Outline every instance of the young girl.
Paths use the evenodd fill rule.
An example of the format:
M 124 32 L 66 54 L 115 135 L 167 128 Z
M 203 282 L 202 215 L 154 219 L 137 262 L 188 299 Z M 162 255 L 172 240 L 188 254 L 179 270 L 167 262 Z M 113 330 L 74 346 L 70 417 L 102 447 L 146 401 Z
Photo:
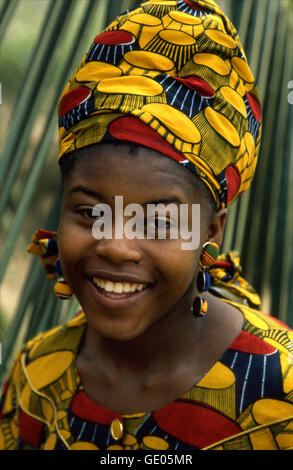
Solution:
M 75 294 L 83 310 L 72 320 L 29 341 L 18 354 L 4 389 L 1 406 L 0 449 L 108 449 L 156 449 L 160 450 L 205 449 L 288 449 L 293 446 L 293 418 L 292 331 L 277 320 L 252 308 L 259 300 L 252 287 L 241 277 L 238 254 L 232 252 L 218 257 L 228 207 L 249 185 L 254 172 L 260 141 L 260 106 L 256 86 L 234 27 L 213 1 L 166 1 L 150 0 L 118 17 L 103 33 L 97 36 L 78 69 L 65 88 L 59 106 L 60 146 L 59 161 L 62 173 L 63 195 L 60 223 L 57 235 L 41 229 L 36 233 L 28 250 L 39 255 L 49 277 L 56 280 L 55 293 L 63 298 Z M 141 215 L 132 220 L 134 208 Z M 186 234 L 193 240 L 188 246 Z

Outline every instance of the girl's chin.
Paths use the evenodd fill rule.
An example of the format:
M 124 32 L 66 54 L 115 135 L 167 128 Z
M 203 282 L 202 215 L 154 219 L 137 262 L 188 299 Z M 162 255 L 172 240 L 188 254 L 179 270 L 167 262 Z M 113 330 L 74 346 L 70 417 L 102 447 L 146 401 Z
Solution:
M 98 320 L 95 316 L 95 314 L 91 315 L 91 312 L 86 313 L 88 321 L 88 329 L 91 333 L 91 335 L 110 340 L 119 341 L 129 341 L 134 340 L 144 334 L 151 325 L 147 324 L 141 324 L 137 319 L 133 319 L 127 318 L 118 320 L 117 318 L 113 321 L 108 319 L 102 318 Z

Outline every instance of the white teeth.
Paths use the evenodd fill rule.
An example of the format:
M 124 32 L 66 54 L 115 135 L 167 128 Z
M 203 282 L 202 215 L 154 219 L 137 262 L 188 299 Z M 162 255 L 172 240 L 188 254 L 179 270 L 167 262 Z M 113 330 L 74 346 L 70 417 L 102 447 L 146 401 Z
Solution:
M 102 278 L 100 281 L 100 287 L 105 288 L 106 284 L 106 283 Z
M 130 292 L 141 291 L 147 284 L 138 283 L 120 282 L 114 282 L 94 277 L 93 280 L 94 284 L 101 288 L 107 292 L 112 292 L 116 294 L 128 293 Z
M 123 291 L 123 287 L 122 283 L 113 283 L 113 291 L 116 293 L 122 293 Z
M 111 281 L 104 281 L 104 286 L 100 286 L 103 288 L 107 291 L 112 292 L 113 290 L 113 282 Z M 99 286 L 98 282 L 97 285 Z
M 136 290 L 142 291 L 141 290 L 143 289 L 143 285 L 136 284 Z

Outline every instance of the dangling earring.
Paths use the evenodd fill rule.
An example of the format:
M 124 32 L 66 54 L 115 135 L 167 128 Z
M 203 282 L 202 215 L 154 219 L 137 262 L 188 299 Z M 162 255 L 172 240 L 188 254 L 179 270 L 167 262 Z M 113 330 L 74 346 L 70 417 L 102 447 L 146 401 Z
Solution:
M 68 299 L 72 297 L 73 293 L 70 287 L 63 277 L 61 268 L 60 259 L 58 258 L 56 262 L 56 270 L 57 282 L 55 283 L 54 290 L 55 295 L 59 298 L 63 300 Z
M 197 289 L 200 294 L 209 290 L 210 286 L 210 276 L 207 271 L 215 262 L 219 254 L 219 246 L 214 242 L 207 242 L 202 246 L 202 251 L 199 262 L 200 269 L 197 276 Z M 207 301 L 200 296 L 196 296 L 193 303 L 192 310 L 194 317 L 203 317 L 207 312 L 208 306 Z

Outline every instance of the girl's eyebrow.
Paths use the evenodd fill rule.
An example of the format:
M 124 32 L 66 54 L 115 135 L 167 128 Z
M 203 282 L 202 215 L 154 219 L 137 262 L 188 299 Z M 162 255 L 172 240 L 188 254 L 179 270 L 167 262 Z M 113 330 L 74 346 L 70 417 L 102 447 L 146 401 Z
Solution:
M 141 205 L 143 205 L 144 206 L 148 204 L 161 204 L 159 203 L 166 204 L 173 203 L 177 204 L 181 204 L 183 203 L 179 198 L 175 197 L 170 197 L 172 198 L 167 198 L 155 200 L 148 201 Z
M 70 190 L 69 194 L 72 194 L 77 192 L 81 192 L 98 199 L 105 200 L 105 198 L 103 194 L 94 190 L 88 188 L 81 185 L 77 185 Z
M 103 194 L 94 190 L 93 190 L 81 185 L 77 185 L 70 190 L 69 194 L 72 194 L 77 192 L 81 192 L 94 197 L 105 201 L 106 199 Z M 154 204 L 156 205 L 161 203 L 162 204 L 170 204 L 168 203 L 182 204 L 183 202 L 177 197 L 171 197 L 169 198 L 158 199 L 154 200 L 148 201 L 142 204 L 142 206 L 146 206 L 148 204 Z

